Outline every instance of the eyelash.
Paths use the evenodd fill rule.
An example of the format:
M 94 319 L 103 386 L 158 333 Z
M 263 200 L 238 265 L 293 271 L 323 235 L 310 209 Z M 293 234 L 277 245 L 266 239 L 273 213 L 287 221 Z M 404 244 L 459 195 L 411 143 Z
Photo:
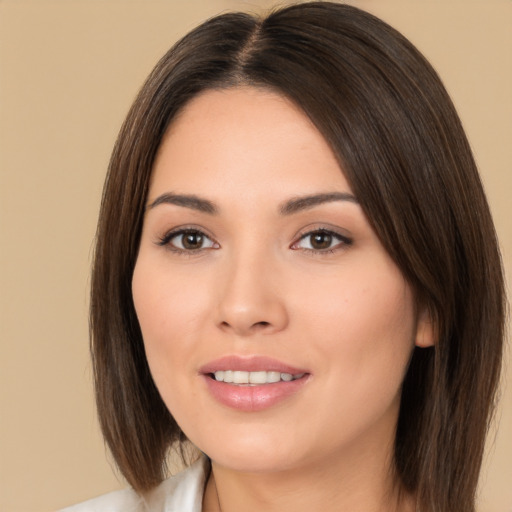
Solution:
M 313 254 L 318 255 L 332 254 L 342 249 L 352 245 L 353 240 L 348 237 L 330 229 L 321 228 L 317 228 L 301 234 L 297 242 L 295 242 L 291 245 L 291 249 L 296 250 L 300 250 L 300 248 L 296 247 L 300 242 L 315 235 L 326 235 L 332 237 L 333 241 L 335 240 L 339 241 L 334 246 L 324 249 L 302 248 L 303 251 Z
M 200 229 L 189 227 L 191 228 L 180 228 L 167 233 L 157 241 L 157 245 L 168 248 L 171 251 L 181 255 L 190 256 L 197 254 L 209 249 L 216 249 L 221 246 Z M 298 240 L 291 245 L 289 249 L 296 250 L 300 250 L 317 255 L 331 254 L 345 247 L 352 245 L 353 241 L 348 237 L 332 230 L 323 228 L 317 228 L 301 234 Z M 188 249 L 177 247 L 170 242 L 174 239 L 179 236 L 189 235 L 197 235 L 210 241 L 212 245 L 209 247 L 202 247 L 195 249 Z M 332 247 L 324 249 L 304 248 L 297 247 L 299 243 L 315 235 L 326 235 L 332 237 L 333 240 L 338 240 L 338 243 Z
M 189 227 L 187 228 L 180 228 L 167 233 L 157 241 L 157 245 L 165 247 L 174 252 L 183 255 L 190 256 L 211 248 L 218 248 L 219 244 L 201 230 L 196 228 Z M 197 235 L 212 242 L 212 244 L 218 247 L 202 247 L 195 249 L 188 249 L 177 247 L 170 242 L 178 236 L 183 236 L 185 235 Z

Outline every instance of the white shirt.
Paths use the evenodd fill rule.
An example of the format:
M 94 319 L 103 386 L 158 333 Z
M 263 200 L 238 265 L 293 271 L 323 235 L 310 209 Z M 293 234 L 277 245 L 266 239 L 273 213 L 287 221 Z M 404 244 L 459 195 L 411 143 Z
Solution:
M 201 512 L 205 484 L 209 469 L 209 460 L 204 456 L 182 472 L 164 481 L 154 489 L 144 498 L 140 496 L 131 489 L 115 491 L 81 503 L 64 509 L 58 512 Z

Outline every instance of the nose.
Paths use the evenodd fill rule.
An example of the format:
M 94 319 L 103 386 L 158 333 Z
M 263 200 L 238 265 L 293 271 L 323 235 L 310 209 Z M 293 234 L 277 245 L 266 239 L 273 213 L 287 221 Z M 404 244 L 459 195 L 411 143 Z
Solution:
M 238 336 L 250 336 L 257 333 L 264 334 L 272 334 L 284 330 L 289 322 L 288 313 L 284 299 L 284 292 L 281 282 L 279 270 L 269 257 L 253 255 L 249 257 L 235 257 L 226 262 L 226 270 L 222 272 L 218 303 L 217 322 L 218 327 L 224 331 L 233 333 Z

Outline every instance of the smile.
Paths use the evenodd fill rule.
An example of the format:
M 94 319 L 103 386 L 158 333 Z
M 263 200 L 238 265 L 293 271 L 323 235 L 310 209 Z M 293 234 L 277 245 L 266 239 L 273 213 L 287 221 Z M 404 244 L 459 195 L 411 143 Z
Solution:
M 295 374 L 273 371 L 248 371 L 227 370 L 223 371 L 217 371 L 212 374 L 214 379 L 219 382 L 221 382 L 238 385 L 259 385 L 276 383 L 281 381 L 288 382 L 302 378 L 304 373 Z
M 237 355 L 228 355 L 212 361 L 198 368 L 198 374 L 203 380 L 207 392 L 216 402 L 233 410 L 245 413 L 262 411 L 267 410 L 283 402 L 289 401 L 300 395 L 305 386 L 311 381 L 311 371 L 303 367 L 298 367 L 274 358 L 258 355 L 243 356 Z

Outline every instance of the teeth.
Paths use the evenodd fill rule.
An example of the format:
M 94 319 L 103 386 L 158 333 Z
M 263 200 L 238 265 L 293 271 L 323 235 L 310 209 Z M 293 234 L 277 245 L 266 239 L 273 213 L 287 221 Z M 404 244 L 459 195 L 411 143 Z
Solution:
M 249 382 L 249 372 L 241 371 L 234 371 L 233 374 L 233 383 L 238 384 L 248 384 Z
M 264 372 L 267 373 L 267 382 L 273 383 L 275 382 L 279 382 L 281 379 L 281 373 L 279 372 Z
M 216 381 L 221 381 L 227 383 L 251 385 L 274 383 L 281 381 L 287 382 L 301 378 L 304 374 L 293 375 L 289 373 L 283 373 L 272 371 L 259 371 L 253 372 L 225 370 L 227 371 L 217 371 L 214 375 Z
M 252 384 L 264 384 L 268 382 L 277 382 L 280 380 L 280 376 L 279 372 L 272 372 L 261 371 L 257 372 L 251 372 L 249 376 L 249 382 Z

